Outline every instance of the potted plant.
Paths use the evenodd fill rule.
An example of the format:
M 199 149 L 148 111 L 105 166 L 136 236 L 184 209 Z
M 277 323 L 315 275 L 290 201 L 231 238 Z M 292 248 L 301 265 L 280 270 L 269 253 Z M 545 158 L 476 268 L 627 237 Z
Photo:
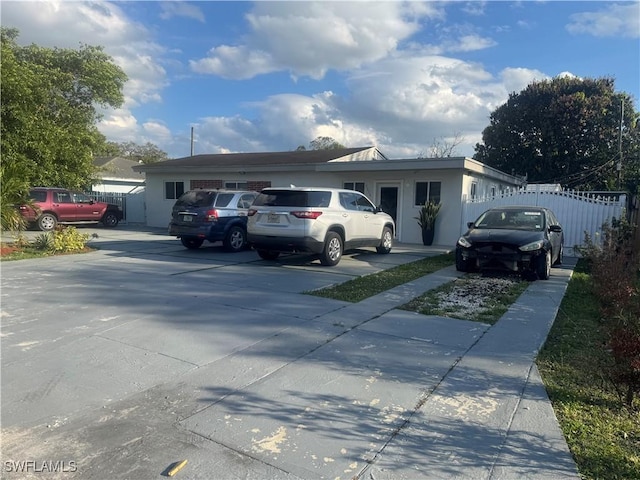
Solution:
M 420 209 L 419 216 L 413 218 L 418 219 L 418 223 L 422 231 L 422 235 L 423 245 L 432 245 L 435 231 L 435 222 L 441 207 L 441 203 L 436 203 L 430 200 L 426 202 Z

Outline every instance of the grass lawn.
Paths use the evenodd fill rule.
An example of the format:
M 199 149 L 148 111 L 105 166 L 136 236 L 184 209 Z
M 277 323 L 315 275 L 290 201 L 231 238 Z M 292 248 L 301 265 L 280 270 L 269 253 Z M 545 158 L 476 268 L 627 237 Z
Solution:
M 341 284 L 314 291 L 304 292 L 311 295 L 356 303 L 370 297 L 395 287 L 454 264 L 455 260 L 454 253 L 430 257 L 414 262 L 402 265 L 380 272 L 353 279 Z

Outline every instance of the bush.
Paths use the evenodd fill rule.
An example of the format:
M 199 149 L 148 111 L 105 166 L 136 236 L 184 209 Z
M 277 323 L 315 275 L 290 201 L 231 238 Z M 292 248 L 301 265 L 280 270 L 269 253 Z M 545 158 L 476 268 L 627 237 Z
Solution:
M 89 238 L 89 235 L 81 233 L 74 227 L 68 227 L 60 226 L 56 228 L 53 237 L 53 252 L 63 252 L 65 253 L 83 251 Z
M 605 223 L 602 227 L 602 234 L 599 242 L 587 235 L 581 252 L 589 262 L 594 293 L 600 302 L 603 321 L 613 362 L 605 367 L 607 376 L 613 380 L 615 388 L 620 392 L 622 387 L 627 390 L 622 394 L 628 406 L 632 406 L 635 394 L 640 393 L 640 282 L 637 271 L 640 266 L 639 255 L 633 248 L 633 226 L 625 220 L 618 221 L 614 219 L 611 224 Z
M 39 250 L 46 251 L 54 251 L 54 232 L 46 232 L 39 235 L 35 238 L 34 243 L 34 247 Z

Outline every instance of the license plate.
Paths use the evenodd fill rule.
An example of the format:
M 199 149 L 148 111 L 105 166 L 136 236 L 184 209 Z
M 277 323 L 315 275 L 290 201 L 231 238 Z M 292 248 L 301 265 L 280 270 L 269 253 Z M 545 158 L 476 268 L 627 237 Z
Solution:
M 267 223 L 280 223 L 280 216 L 277 214 L 273 213 L 269 213 L 267 217 Z
M 192 222 L 193 218 L 193 216 L 189 215 L 184 215 L 182 218 L 184 222 Z

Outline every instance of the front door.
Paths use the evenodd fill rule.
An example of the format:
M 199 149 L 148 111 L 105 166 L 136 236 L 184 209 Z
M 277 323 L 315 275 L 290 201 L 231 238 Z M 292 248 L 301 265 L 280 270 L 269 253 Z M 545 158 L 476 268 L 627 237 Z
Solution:
M 393 219 L 396 225 L 395 237 L 399 240 L 400 224 L 399 213 L 398 211 L 400 183 L 385 183 L 383 184 L 378 184 L 378 192 L 379 205 L 385 213 L 389 214 Z

